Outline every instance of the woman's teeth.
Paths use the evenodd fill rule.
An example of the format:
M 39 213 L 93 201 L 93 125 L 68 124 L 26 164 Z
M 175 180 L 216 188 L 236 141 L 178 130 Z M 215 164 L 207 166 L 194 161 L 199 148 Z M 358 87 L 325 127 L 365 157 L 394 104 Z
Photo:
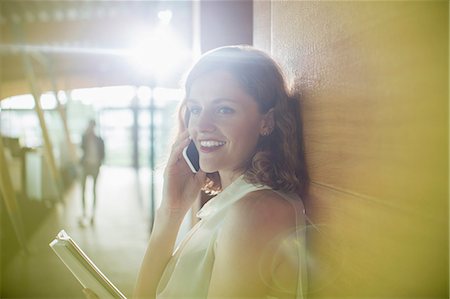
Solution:
M 200 145 L 203 147 L 216 147 L 221 146 L 225 144 L 225 142 L 219 141 L 211 141 L 207 140 L 209 141 L 200 141 Z

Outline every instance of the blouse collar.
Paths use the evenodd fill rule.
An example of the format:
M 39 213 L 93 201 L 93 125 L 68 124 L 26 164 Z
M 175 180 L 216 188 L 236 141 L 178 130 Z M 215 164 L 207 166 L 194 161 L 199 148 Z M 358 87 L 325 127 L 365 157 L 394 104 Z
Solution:
M 217 195 L 210 200 L 201 208 L 197 214 L 197 217 L 203 219 L 215 214 L 220 211 L 229 206 L 240 199 L 248 193 L 259 190 L 270 189 L 270 187 L 262 185 L 258 186 L 245 182 L 243 174 L 236 179 L 228 186 Z

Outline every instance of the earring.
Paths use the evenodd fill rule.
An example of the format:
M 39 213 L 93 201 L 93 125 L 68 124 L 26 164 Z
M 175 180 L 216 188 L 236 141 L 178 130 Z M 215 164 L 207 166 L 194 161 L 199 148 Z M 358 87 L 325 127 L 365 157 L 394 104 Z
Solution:
M 266 129 L 268 130 L 264 130 L 261 134 L 262 136 L 266 136 L 270 135 L 271 131 L 271 129 Z

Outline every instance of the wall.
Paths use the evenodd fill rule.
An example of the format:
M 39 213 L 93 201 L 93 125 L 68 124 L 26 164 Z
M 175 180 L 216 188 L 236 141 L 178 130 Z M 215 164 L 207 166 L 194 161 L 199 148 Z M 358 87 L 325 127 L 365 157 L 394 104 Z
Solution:
M 311 191 L 307 203 L 312 220 L 316 226 L 309 229 L 310 294 L 312 298 L 448 298 L 448 27 L 448 2 L 394 1 L 390 2 L 372 1 L 364 2 L 254 1 L 254 45 L 272 53 L 286 71 L 295 89 L 300 92 L 305 131 L 305 143 L 311 179 Z

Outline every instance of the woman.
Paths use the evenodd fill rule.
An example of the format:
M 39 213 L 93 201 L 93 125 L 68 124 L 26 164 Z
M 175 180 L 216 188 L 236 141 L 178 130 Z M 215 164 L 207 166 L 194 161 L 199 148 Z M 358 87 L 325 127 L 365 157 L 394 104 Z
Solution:
M 135 298 L 303 298 L 306 284 L 304 231 L 305 219 L 303 204 L 299 196 L 303 191 L 307 180 L 303 156 L 300 121 L 296 100 L 288 95 L 284 80 L 279 68 L 271 58 L 262 52 L 250 47 L 234 46 L 216 49 L 205 54 L 190 71 L 185 84 L 186 97 L 180 112 L 180 131 L 174 144 L 164 174 L 163 200 L 156 214 L 155 223 L 136 286 Z M 178 247 L 174 248 L 177 234 L 183 219 L 202 189 L 216 195 L 197 213 L 200 220 Z M 182 157 L 182 152 L 191 139 L 199 151 L 200 171 L 193 173 Z

